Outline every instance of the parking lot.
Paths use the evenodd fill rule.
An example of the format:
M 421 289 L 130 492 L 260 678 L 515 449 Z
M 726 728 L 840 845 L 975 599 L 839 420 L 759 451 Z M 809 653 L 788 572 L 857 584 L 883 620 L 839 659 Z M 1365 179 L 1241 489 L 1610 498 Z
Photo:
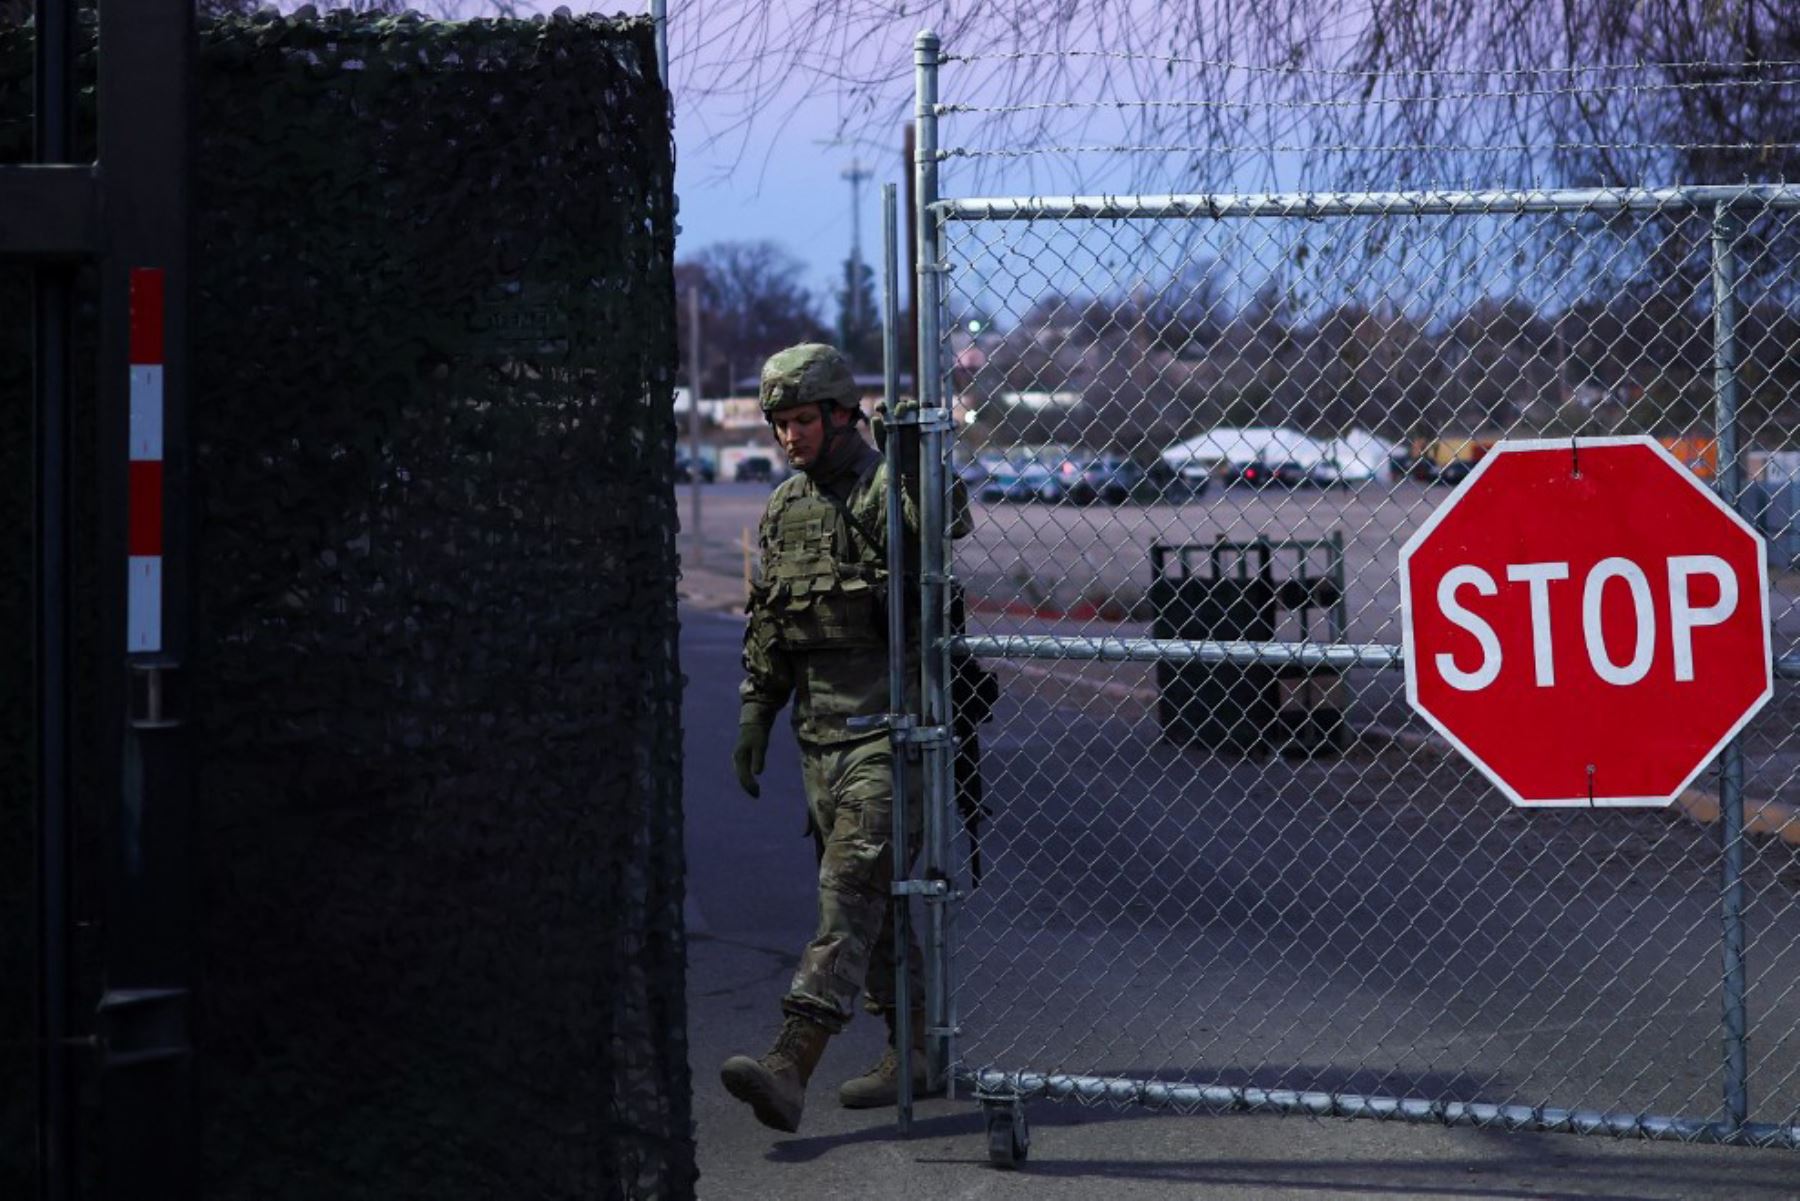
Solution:
M 1341 756 L 1312 759 L 1215 754 L 1161 737 L 1153 665 L 1035 660 L 994 664 L 1004 685 L 996 720 L 982 732 L 990 818 L 982 849 L 987 875 L 957 917 L 966 1062 L 1003 1068 L 1061 1066 L 1075 1072 L 1533 1102 L 1556 1099 L 1651 1112 L 1710 1113 L 1718 1095 L 1718 838 L 1704 805 L 1712 774 L 1698 781 L 1697 804 L 1654 810 L 1522 814 L 1409 713 L 1399 671 L 1352 671 L 1344 681 L 1357 738 Z M 1220 488 L 1179 504 L 976 503 L 974 532 L 956 545 L 956 574 L 969 585 L 971 633 L 1148 634 L 1152 546 L 1342 536 L 1349 640 L 1399 642 L 1398 549 L 1450 490 L 1409 480 L 1351 489 Z M 1787 933 L 1800 891 L 1792 825 L 1796 696 L 1786 682 L 1746 735 L 1746 773 L 1754 839 L 1747 865 L 1758 1113 L 1769 1119 L 1800 1111 L 1800 1079 L 1784 1066 L 1800 1035 L 1800 994 L 1786 985 L 1798 952 Z M 715 570 L 740 570 L 767 489 L 723 485 L 703 491 L 704 550 Z M 1792 575 L 1774 576 L 1778 654 L 1793 650 L 1800 627 Z
M 1337 488 L 1213 487 L 1200 497 L 1172 503 L 1092 504 L 1026 502 L 976 503 L 973 533 L 955 544 L 955 572 L 969 592 L 971 633 L 1148 634 L 1152 617 L 1147 600 L 1153 576 L 1152 549 L 1250 539 L 1343 539 L 1346 639 L 1352 642 L 1397 644 L 1401 640 L 1397 558 L 1406 539 L 1451 492 L 1447 487 L 1407 480 Z M 710 572 L 743 575 L 752 569 L 755 527 L 769 490 L 765 485 L 718 484 L 702 487 L 702 559 Z M 1072 664 L 1054 664 L 1056 671 L 1126 705 L 1154 695 L 1154 669 L 1148 664 Z M 1360 723 L 1404 727 L 1412 720 L 1403 703 L 1400 672 L 1354 672 L 1349 682 Z M 1800 650 L 1800 575 L 1771 568 L 1776 655 Z M 1749 729 L 1752 753 L 1789 754 L 1791 686 L 1781 682 L 1775 704 Z M 1787 779 L 1790 772 L 1752 763 L 1752 777 Z M 689 488 L 676 495 L 684 526 L 689 526 Z M 1283 639 L 1300 635 L 1290 618 L 1279 633 Z M 1323 637 L 1322 617 L 1314 615 L 1312 637 Z M 684 555 L 690 555 L 691 528 L 683 528 Z

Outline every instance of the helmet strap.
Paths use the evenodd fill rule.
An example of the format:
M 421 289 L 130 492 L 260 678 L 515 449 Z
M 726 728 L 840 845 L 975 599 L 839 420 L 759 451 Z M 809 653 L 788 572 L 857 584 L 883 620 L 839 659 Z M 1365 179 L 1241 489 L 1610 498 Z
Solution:
M 834 466 L 839 442 L 846 436 L 853 436 L 854 419 L 841 427 L 833 420 L 833 410 L 843 406 L 831 401 L 818 401 L 818 406 L 820 417 L 824 432 L 817 466 L 829 470 Z

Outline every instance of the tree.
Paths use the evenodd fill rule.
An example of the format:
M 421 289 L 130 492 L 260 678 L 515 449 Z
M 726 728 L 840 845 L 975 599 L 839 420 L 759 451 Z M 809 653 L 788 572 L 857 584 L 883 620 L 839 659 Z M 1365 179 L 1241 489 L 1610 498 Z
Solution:
M 837 324 L 837 345 L 858 372 L 873 372 L 881 369 L 883 362 L 883 323 L 875 292 L 873 269 L 865 263 L 846 259 L 844 266 L 844 285 L 835 293 L 839 314 Z
M 703 12 L 710 45 L 734 48 L 681 65 L 676 93 L 734 99 L 747 121 L 834 94 L 847 119 L 839 136 L 880 136 L 911 109 L 910 74 L 896 69 L 896 56 L 861 52 L 863 46 L 903 46 L 921 26 L 935 27 L 947 51 L 972 58 L 960 71 L 963 94 L 978 93 L 991 118 L 956 132 L 966 149 L 1005 149 L 1056 144 L 1089 129 L 1095 112 L 1063 105 L 1072 99 L 1125 100 L 1122 144 L 1192 146 L 1185 170 L 1208 190 L 1234 190 L 1228 181 L 1279 144 L 1298 142 L 1300 176 L 1340 188 L 1413 179 L 1499 178 L 1498 167 L 1542 169 L 1547 154 L 1566 182 L 1634 182 L 1657 155 L 1714 179 L 1792 179 L 1800 162 L 1792 121 L 1800 86 L 1782 64 L 1800 57 L 1800 10 L 1789 0 L 1278 0 L 1236 6 L 1193 0 L 1147 5 L 1114 0 L 1001 0 L 997 3 L 896 5 L 886 0 L 812 0 L 797 7 L 774 0 L 721 0 L 698 9 L 676 7 L 672 37 L 680 44 L 700 41 L 683 23 Z M 1117 160 L 1087 158 L 1094 171 L 1118 183 Z M 1133 109 L 1131 103 L 1156 97 L 1181 103 Z
M 827 341 L 829 336 L 818 314 L 816 299 L 801 282 L 804 265 L 781 245 L 767 240 L 719 242 L 704 248 L 689 259 L 675 264 L 681 377 L 686 382 L 689 341 L 690 291 L 697 287 L 701 297 L 701 326 L 702 394 L 723 397 L 736 392 L 735 380 L 757 373 L 765 357 L 784 347 L 806 341 Z

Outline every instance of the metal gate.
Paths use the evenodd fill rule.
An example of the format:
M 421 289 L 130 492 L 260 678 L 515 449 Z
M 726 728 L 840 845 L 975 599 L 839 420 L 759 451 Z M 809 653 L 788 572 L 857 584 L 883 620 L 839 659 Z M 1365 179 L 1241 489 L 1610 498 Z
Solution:
M 926 487 L 924 730 L 955 728 L 951 657 L 971 654 L 1000 674 L 1001 698 L 981 734 L 986 813 L 974 886 L 950 745 L 925 743 L 928 813 L 924 867 L 931 1064 L 987 1106 L 993 1159 L 1023 1158 L 1027 1099 L 1195 1111 L 1234 1109 L 1791 1147 L 1800 1144 L 1800 830 L 1793 715 L 1800 578 L 1772 563 L 1776 699 L 1672 809 L 1519 811 L 1410 715 L 1403 695 L 1397 551 L 1494 438 L 1652 433 L 1736 504 L 1761 454 L 1795 442 L 1793 250 L 1800 233 L 1800 189 L 1778 185 L 1569 190 L 965 199 L 938 196 L 938 43 L 925 34 L 917 42 L 919 359 Z M 943 533 L 967 489 L 975 532 L 954 542 Z

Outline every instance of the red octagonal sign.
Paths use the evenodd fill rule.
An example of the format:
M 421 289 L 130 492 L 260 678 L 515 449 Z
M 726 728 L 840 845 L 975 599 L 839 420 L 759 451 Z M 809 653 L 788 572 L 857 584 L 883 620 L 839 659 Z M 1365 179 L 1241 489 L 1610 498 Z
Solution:
M 1560 442 L 1501 442 L 1407 543 L 1399 555 L 1408 701 L 1519 806 L 1664 805 L 1674 799 L 1773 694 L 1766 553 L 1762 538 L 1653 439 L 1632 437 Z

